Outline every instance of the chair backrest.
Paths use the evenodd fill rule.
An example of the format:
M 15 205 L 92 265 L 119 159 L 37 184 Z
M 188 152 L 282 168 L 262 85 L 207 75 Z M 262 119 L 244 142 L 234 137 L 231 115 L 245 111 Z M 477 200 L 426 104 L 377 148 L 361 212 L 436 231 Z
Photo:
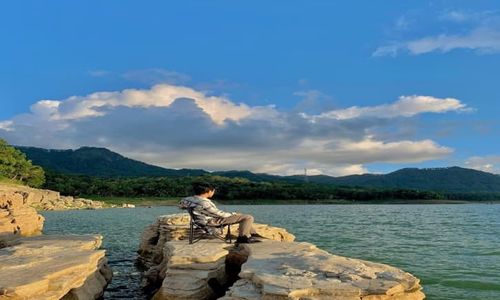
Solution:
M 186 210 L 190 216 L 190 222 L 191 222 L 199 227 L 206 227 L 207 225 L 203 223 L 205 222 L 200 222 L 200 220 L 194 210 L 194 207 L 187 207 Z

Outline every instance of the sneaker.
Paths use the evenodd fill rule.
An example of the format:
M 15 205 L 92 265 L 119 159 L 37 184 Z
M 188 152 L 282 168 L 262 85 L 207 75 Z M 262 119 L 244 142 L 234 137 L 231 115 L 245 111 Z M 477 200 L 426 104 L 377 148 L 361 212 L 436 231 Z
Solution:
M 251 237 L 258 238 L 267 239 L 267 238 L 257 233 L 253 233 L 252 232 Z
M 251 237 L 242 236 L 238 236 L 236 240 L 236 244 L 245 243 L 245 244 L 250 243 L 256 243 L 261 242 L 261 241 Z

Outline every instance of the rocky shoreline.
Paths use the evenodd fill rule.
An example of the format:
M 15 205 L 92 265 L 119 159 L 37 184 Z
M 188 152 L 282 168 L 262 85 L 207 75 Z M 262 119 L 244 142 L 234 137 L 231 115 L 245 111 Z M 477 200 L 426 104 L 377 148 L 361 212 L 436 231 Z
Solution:
M 35 203 L 43 204 L 57 196 L 56 192 L 12 186 L 2 187 L 0 191 L 0 299 L 18 300 L 25 299 L 73 299 L 78 300 L 97 299 L 102 296 L 105 288 L 112 278 L 112 272 L 108 265 L 104 250 L 99 250 L 102 242 L 102 236 L 96 235 L 42 235 L 44 218 L 31 206 Z
M 237 246 L 213 239 L 202 240 L 191 245 L 187 242 L 189 216 L 185 214 L 159 216 L 152 224 L 146 227 L 142 235 L 136 263 L 144 269 L 143 286 L 146 293 L 154 300 L 172 299 L 185 300 L 222 299 L 227 300 L 292 299 L 407 300 L 419 300 L 425 298 L 418 278 L 392 266 L 334 255 L 305 242 L 296 242 L 295 237 L 284 229 L 262 224 L 255 224 L 256 231 L 266 238 L 262 243 L 241 245 Z M 44 205 L 62 198 L 57 192 L 10 186 L 0 186 L 0 299 L 99 299 L 113 276 L 103 249 L 101 251 L 102 235 L 41 235 L 44 219 L 33 207 L 35 203 Z M 232 226 L 232 233 L 237 232 L 237 226 Z
M 267 238 L 264 242 L 237 246 L 224 243 L 218 240 L 203 240 L 189 246 L 187 240 L 189 218 L 187 214 L 173 214 L 159 217 L 155 222 L 144 230 L 139 250 L 138 263 L 145 268 L 143 284 L 154 300 L 171 299 L 221 299 L 230 300 L 283 299 L 308 299 L 397 300 L 418 300 L 426 298 L 419 283 L 419 279 L 408 273 L 388 265 L 333 255 L 309 243 L 294 242 L 294 236 L 283 229 L 256 223 L 256 231 Z M 231 232 L 237 232 L 235 227 Z
M 79 209 L 100 209 L 106 207 L 104 202 L 69 196 L 61 196 L 59 192 L 53 191 L 51 190 L 37 189 L 26 186 L 6 184 L 0 184 L 0 195 L 4 195 L 4 197 L 11 195 L 16 198 L 22 197 L 24 204 L 25 204 L 38 210 L 56 210 Z

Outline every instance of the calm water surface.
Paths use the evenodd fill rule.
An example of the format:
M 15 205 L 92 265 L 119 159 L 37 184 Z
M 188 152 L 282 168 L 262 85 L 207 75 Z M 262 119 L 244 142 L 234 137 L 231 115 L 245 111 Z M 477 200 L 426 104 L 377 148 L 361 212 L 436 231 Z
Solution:
M 413 274 L 421 279 L 427 299 L 463 299 L 500 300 L 500 205 L 476 204 L 460 205 L 313 205 L 219 206 L 229 211 L 238 211 L 252 213 L 258 222 L 286 228 L 301 241 L 307 241 L 335 254 L 390 264 Z M 146 299 L 140 290 L 140 273 L 134 266 L 140 235 L 145 227 L 160 215 L 180 212 L 176 207 L 154 207 L 149 208 L 46 212 L 41 213 L 46 217 L 44 230 L 45 234 L 58 233 L 98 233 L 104 236 L 103 248 L 107 250 L 109 261 L 114 273 L 114 277 L 105 294 L 105 299 Z

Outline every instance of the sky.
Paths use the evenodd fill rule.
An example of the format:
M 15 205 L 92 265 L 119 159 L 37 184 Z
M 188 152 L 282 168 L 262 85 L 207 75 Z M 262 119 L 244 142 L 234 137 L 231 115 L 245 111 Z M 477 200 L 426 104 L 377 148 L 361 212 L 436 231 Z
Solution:
M 82 146 L 105 147 L 131 158 L 170 168 L 202 168 L 208 170 L 247 170 L 285 175 L 308 173 L 338 176 L 367 173 L 387 173 L 405 167 L 425 168 L 459 166 L 495 173 L 500 173 L 500 36 L 500 3 L 496 1 L 282 1 L 88 1 L 4 1 L 0 5 L 0 137 L 11 144 L 56 149 L 75 149 Z

